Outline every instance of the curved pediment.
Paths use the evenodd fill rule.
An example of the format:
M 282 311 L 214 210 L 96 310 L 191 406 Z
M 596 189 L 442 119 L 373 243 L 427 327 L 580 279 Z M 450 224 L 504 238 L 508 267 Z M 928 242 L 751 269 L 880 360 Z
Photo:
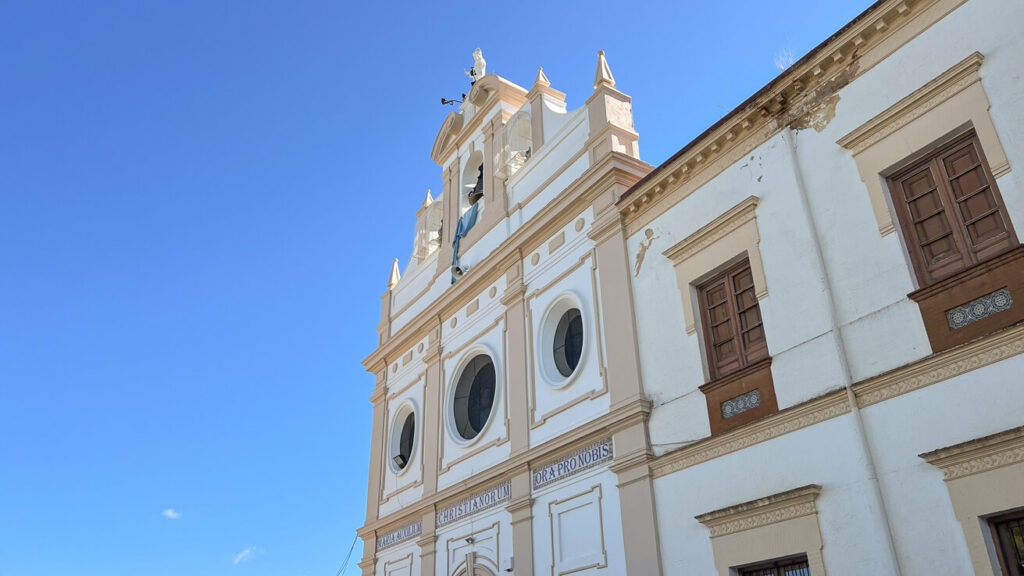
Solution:
M 449 113 L 445 119 L 439 132 L 435 139 L 431 153 L 431 157 L 437 164 L 441 165 L 444 159 L 442 155 L 459 133 L 463 125 L 463 115 L 454 111 Z
M 475 82 L 464 100 L 476 108 L 470 116 L 469 126 L 465 125 L 465 117 L 462 113 L 452 112 L 447 116 L 435 141 L 430 156 L 437 164 L 442 165 L 445 153 L 451 145 L 458 143 L 463 131 L 470 132 L 478 127 L 480 122 L 497 102 L 504 102 L 517 110 L 525 104 L 527 91 L 519 86 L 493 74 L 488 74 Z

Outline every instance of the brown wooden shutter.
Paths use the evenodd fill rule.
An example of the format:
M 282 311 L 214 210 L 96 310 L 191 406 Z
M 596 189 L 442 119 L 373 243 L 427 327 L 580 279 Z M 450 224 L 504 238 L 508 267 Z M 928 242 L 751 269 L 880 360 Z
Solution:
M 1005 576 L 1024 576 L 1024 513 L 1017 513 L 991 519 L 990 522 L 998 554 L 1001 571 Z
M 767 357 L 768 352 L 749 262 L 745 260 L 739 264 L 716 276 L 702 285 L 699 290 L 700 303 L 708 361 L 713 379 L 726 375 Z
M 950 149 L 941 159 L 951 198 L 957 207 L 957 214 L 963 223 L 967 245 L 978 261 L 984 260 L 1013 246 L 1008 219 L 1000 197 L 993 185 L 993 180 L 981 155 L 980 148 L 975 136 Z
M 893 202 L 919 283 L 923 287 L 1016 246 L 1017 242 L 998 191 L 975 135 L 972 133 L 923 159 L 889 179 Z

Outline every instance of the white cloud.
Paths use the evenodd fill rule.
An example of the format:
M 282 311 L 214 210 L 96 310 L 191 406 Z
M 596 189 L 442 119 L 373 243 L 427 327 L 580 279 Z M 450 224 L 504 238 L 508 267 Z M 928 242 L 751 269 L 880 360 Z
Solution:
M 776 54 L 774 62 L 779 71 L 784 71 L 794 63 L 794 57 L 792 53 L 789 49 L 784 48 Z
M 262 552 L 262 549 L 256 546 L 251 546 L 232 556 L 232 562 L 234 565 L 251 560 L 255 557 L 256 554 Z
M 169 508 L 164 510 L 161 513 L 165 518 L 173 520 L 181 518 L 181 513 L 171 508 Z

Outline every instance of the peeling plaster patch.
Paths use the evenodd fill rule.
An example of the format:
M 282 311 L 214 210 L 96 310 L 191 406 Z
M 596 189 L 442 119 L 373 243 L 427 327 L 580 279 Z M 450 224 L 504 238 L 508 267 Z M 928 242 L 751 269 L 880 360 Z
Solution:
M 777 117 L 772 120 L 772 129 L 777 130 L 789 124 L 798 130 L 803 128 L 815 126 L 808 122 L 808 118 L 816 115 L 822 107 L 827 108 L 832 107 L 831 112 L 826 112 L 827 118 L 818 130 L 824 129 L 835 114 L 834 108 L 839 99 L 838 92 L 850 83 L 856 77 L 860 67 L 856 52 L 851 57 L 850 64 L 812 91 L 808 92 Z
M 836 115 L 836 107 L 840 99 L 839 94 L 834 94 L 824 100 L 813 110 L 801 117 L 796 119 L 792 123 L 792 127 L 796 130 L 802 130 L 808 128 L 812 128 L 818 133 L 822 132 Z
M 655 236 L 652 229 L 648 228 L 644 232 L 646 240 L 641 241 L 639 250 L 636 256 L 635 267 L 635 277 L 638 277 L 647 252 L 654 240 L 659 236 Z

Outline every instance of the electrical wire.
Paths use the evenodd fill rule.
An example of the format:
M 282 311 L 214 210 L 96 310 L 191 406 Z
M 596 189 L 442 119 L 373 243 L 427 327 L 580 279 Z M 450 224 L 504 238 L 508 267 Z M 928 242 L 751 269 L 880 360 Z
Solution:
M 336 576 L 341 576 L 347 567 L 349 562 L 357 540 L 358 540 L 358 535 L 356 535 L 353 540 L 349 550 L 345 558 L 341 567 L 337 572 Z

